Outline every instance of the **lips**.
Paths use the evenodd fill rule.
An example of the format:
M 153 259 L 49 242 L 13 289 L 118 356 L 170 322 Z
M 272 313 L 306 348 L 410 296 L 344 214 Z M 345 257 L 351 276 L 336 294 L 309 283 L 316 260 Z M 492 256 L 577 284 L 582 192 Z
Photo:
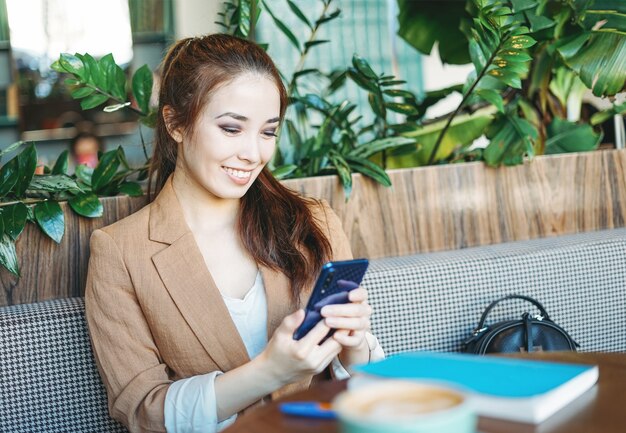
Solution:
M 243 185 L 247 184 L 251 177 L 253 170 L 244 170 L 230 167 L 222 166 L 222 168 L 227 175 L 238 185 Z

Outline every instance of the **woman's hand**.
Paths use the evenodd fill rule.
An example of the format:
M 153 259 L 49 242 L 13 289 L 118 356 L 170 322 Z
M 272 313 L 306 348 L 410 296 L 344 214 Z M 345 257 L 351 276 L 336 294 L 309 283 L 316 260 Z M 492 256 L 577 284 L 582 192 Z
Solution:
M 372 309 L 367 302 L 367 290 L 361 287 L 349 291 L 349 303 L 328 305 L 322 308 L 321 313 L 327 326 L 337 330 L 333 335 L 333 339 L 339 343 L 343 348 L 340 356 L 342 364 L 347 367 L 354 364 L 361 363 L 367 363 L 370 357 L 368 344 L 364 333 L 370 329 L 370 320 Z
M 339 341 L 329 338 L 324 343 L 319 344 L 331 329 L 322 320 L 300 340 L 294 340 L 293 334 L 303 321 L 305 316 L 304 311 L 301 309 L 284 318 L 281 324 L 274 333 L 264 351 L 259 355 L 259 359 L 268 371 L 281 386 L 290 383 L 295 382 L 309 375 L 314 375 L 323 371 L 328 365 L 342 350 L 342 346 Z

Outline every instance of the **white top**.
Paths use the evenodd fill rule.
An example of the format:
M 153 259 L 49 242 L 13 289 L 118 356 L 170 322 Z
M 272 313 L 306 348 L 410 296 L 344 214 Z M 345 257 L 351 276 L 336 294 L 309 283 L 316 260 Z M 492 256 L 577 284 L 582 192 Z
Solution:
M 212 433 L 220 431 L 230 425 L 236 420 L 237 413 L 222 422 L 218 422 L 214 382 L 216 376 L 224 373 L 219 370 L 202 375 L 194 376 L 176 381 L 171 384 L 166 395 L 164 413 L 166 430 L 170 433 Z M 253 285 L 243 299 L 232 298 L 221 295 L 251 359 L 260 354 L 267 344 L 267 301 L 262 278 L 259 271 Z M 384 354 L 375 337 L 368 333 L 367 338 L 372 360 L 384 358 Z M 351 377 L 336 357 L 331 364 L 331 371 L 336 379 L 342 379 Z

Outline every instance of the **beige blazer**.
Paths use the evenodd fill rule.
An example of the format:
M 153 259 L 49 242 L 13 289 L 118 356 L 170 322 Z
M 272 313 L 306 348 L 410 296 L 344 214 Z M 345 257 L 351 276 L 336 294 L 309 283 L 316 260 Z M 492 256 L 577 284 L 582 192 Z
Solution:
M 184 220 L 183 212 L 169 180 L 156 199 L 137 213 L 93 233 L 85 298 L 87 319 L 96 361 L 107 391 L 111 416 L 129 427 L 130 432 L 164 432 L 164 403 L 167 389 L 173 381 L 218 370 L 226 372 L 249 361 L 247 351 L 205 263 L 192 233 Z M 268 311 L 267 333 L 269 339 L 284 317 L 292 312 L 289 301 L 288 282 L 285 274 L 260 266 L 267 297 Z M 333 250 L 333 260 L 351 259 L 349 243 L 338 218 L 325 203 L 313 209 L 314 217 L 322 228 L 326 228 Z M 272 393 L 272 397 L 308 387 L 311 382 L 310 378 Z

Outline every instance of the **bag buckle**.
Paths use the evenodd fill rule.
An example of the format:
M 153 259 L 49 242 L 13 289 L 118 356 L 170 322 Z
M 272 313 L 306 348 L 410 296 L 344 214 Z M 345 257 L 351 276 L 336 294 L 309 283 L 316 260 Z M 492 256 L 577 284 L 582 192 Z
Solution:
M 473 336 L 478 336 L 482 333 L 488 329 L 489 328 L 485 326 L 485 327 L 478 329 L 474 330 L 473 332 Z

